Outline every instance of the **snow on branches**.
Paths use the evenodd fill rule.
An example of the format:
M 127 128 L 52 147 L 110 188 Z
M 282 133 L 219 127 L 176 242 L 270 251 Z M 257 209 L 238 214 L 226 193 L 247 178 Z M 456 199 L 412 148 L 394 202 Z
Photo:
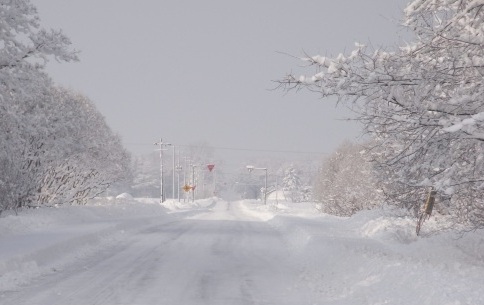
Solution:
M 101 115 L 90 101 L 81 95 L 63 89 L 55 88 L 50 79 L 44 71 L 45 63 L 52 57 L 60 61 L 77 61 L 77 52 L 70 49 L 70 41 L 61 31 L 44 29 L 40 27 L 36 8 L 27 0 L 18 1 L 0 0 L 0 169 L 0 212 L 7 209 L 15 209 L 28 205 L 67 203 L 73 202 L 80 203 L 104 190 L 112 183 L 123 178 L 129 168 L 129 156 L 122 146 L 118 137 L 112 133 Z
M 315 182 L 313 195 L 314 199 L 317 203 L 318 210 L 325 213 L 342 216 L 350 216 L 358 211 L 373 208 L 381 204 L 382 198 L 372 166 L 365 158 L 365 151 L 362 145 L 349 142 L 346 142 L 339 146 L 337 150 L 326 158 L 324 160 L 318 176 Z
M 404 24 L 414 35 L 414 41 L 395 50 L 371 49 L 359 43 L 349 56 L 340 55 L 334 58 L 307 56 L 301 59 L 316 69 L 316 73 L 306 76 L 289 75 L 278 82 L 286 89 L 305 88 L 325 96 L 335 96 L 349 104 L 363 124 L 364 132 L 372 136 L 375 144 L 371 152 L 383 178 L 387 187 L 386 192 L 390 200 L 408 207 L 415 207 L 421 200 L 421 189 L 432 186 L 438 191 L 438 199 L 459 221 L 476 226 L 484 225 L 484 128 L 484 0 L 415 0 L 406 7 Z

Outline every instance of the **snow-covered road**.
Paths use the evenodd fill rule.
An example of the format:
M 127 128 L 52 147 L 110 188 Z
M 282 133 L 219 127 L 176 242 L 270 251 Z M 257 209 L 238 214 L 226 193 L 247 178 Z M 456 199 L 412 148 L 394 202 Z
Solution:
M 152 225 L 88 258 L 79 260 L 60 271 L 51 274 L 15 292 L 4 293 L 1 304 L 48 304 L 52 305 L 109 304 L 185 304 L 308 304 L 300 298 L 310 292 L 293 290 L 305 288 L 297 284 L 298 276 L 298 267 L 291 258 L 281 234 L 265 222 L 257 221 L 241 212 L 239 204 L 219 201 L 210 209 L 187 217 L 178 217 L 171 221 Z
M 484 231 L 477 231 L 461 237 L 450 232 L 429 235 L 427 229 L 446 222 L 435 222 L 436 216 L 426 223 L 422 239 L 415 236 L 415 220 L 382 211 L 362 212 L 348 219 L 314 213 L 311 204 L 279 204 L 276 209 L 256 201 L 227 202 L 217 198 L 179 206 L 175 203 L 167 204 L 169 210 L 156 204 L 156 200 L 149 202 L 102 203 L 98 205 L 52 209 L 27 210 L 18 216 L 3 216 L 0 220 L 0 305 L 152 305 L 231 304 L 312 305 L 321 304 L 344 305 L 378 304 L 423 305 L 484 305 Z

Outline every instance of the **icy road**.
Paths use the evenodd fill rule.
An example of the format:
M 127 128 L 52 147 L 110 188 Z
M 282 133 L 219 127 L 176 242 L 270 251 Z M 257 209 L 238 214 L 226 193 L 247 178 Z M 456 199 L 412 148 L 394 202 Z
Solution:
M 448 234 L 418 238 L 414 236 L 414 220 L 400 217 L 380 216 L 372 211 L 350 218 L 341 218 L 316 214 L 308 209 L 306 215 L 282 204 L 277 212 L 256 202 L 228 202 L 218 199 L 211 199 L 192 207 L 168 211 L 156 204 L 132 203 L 26 211 L 18 216 L 0 217 L 0 305 L 113 305 L 270 304 L 274 305 L 295 304 L 301 305 L 322 304 L 412 304 L 473 305 L 484 304 L 484 265 L 483 261 L 484 239 L 482 232 L 470 233 L 459 240 Z

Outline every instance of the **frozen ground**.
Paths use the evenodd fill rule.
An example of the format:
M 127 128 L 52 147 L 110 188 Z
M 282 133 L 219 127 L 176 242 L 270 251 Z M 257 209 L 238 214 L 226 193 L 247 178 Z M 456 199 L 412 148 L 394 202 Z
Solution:
M 395 212 L 380 211 L 362 212 L 349 219 L 317 214 L 308 203 L 263 206 L 257 201 L 228 202 L 216 198 L 196 202 L 192 205 L 169 202 L 160 207 L 156 199 L 132 199 L 127 197 L 119 200 L 102 199 L 88 206 L 51 208 L 23 211 L 19 216 L 3 215 L 0 219 L 0 304 L 5 305 L 48 305 L 122 304 L 131 305 L 170 304 L 225 304 L 399 304 L 478 305 L 484 303 L 484 231 L 471 232 L 462 237 L 446 232 L 428 234 L 428 228 L 438 228 L 434 218 L 424 224 L 422 239 L 415 236 L 415 220 L 396 216 Z

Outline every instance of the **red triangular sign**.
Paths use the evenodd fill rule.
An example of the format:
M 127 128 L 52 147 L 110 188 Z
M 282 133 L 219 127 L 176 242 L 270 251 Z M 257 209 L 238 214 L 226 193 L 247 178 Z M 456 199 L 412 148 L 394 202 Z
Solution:
M 213 164 L 208 164 L 207 167 L 210 172 L 212 171 L 215 165 Z

